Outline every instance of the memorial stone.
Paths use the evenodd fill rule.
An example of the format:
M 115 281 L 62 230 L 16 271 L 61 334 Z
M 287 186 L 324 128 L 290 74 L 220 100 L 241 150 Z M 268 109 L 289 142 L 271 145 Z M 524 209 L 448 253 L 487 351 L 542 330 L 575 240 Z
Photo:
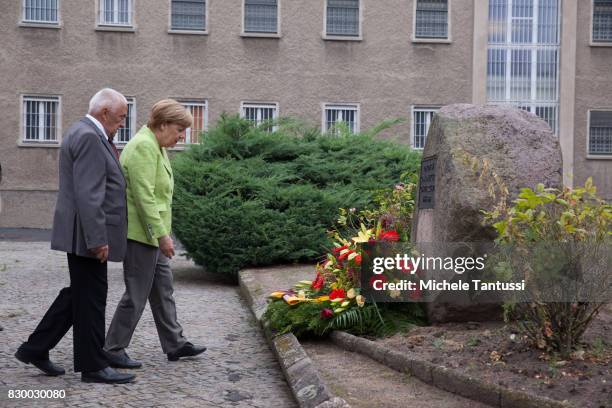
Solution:
M 528 112 L 507 106 L 456 104 L 443 107 L 435 116 L 429 130 L 423 155 L 411 238 L 416 247 L 421 249 L 442 243 L 475 242 L 484 243 L 493 241 L 496 235 L 492 227 L 483 225 L 483 210 L 490 211 L 503 200 L 508 204 L 517 197 L 522 187 L 534 188 L 539 182 L 548 187 L 560 187 L 562 183 L 562 158 L 558 139 L 545 121 Z M 470 302 L 462 305 L 445 302 L 444 297 L 439 297 L 426 303 L 428 318 L 433 322 L 490 320 L 499 317 L 500 304 L 481 304 Z

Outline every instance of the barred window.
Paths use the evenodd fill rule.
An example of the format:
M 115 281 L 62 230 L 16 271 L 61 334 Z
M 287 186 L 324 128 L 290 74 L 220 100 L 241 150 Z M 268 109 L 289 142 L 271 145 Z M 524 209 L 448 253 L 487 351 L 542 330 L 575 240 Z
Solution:
M 448 38 L 448 0 L 417 0 L 416 6 L 415 27 L 415 38 L 424 39 L 444 39 Z
M 589 119 L 589 134 L 588 153 L 594 155 L 612 155 L 612 111 L 591 111 Z
M 259 126 L 265 123 L 270 124 L 263 129 L 269 132 L 276 130 L 272 123 L 278 117 L 278 105 L 273 103 L 260 104 L 254 103 L 242 103 L 241 110 L 241 117 L 251 121 L 254 125 Z
M 359 0 L 327 0 L 326 23 L 326 35 L 343 36 L 359 36 Z
M 176 30 L 183 30 L 206 31 L 206 0 L 172 0 L 171 5 L 171 29 Z
M 58 0 L 23 0 L 23 22 L 44 23 L 51 23 L 56 24 L 60 21 L 58 17 L 59 13 Z
M 593 29 L 592 38 L 593 42 L 612 42 L 612 0 L 593 0 Z
M 278 33 L 278 7 L 277 0 L 245 0 L 244 7 L 244 31 L 247 32 L 272 33 Z
M 423 149 L 425 145 L 426 138 L 432 121 L 435 114 L 439 108 L 416 108 L 416 106 L 413 110 L 413 124 L 412 128 L 413 138 L 413 142 L 412 144 L 415 149 Z
M 196 144 L 200 142 L 202 134 L 202 132 L 206 131 L 208 126 L 207 119 L 208 121 L 208 106 L 207 101 L 188 101 L 186 102 L 181 102 L 185 108 L 189 109 L 193 117 L 194 121 L 192 127 L 186 130 L 185 144 Z
M 337 126 L 341 124 L 348 127 L 349 133 L 355 133 L 359 132 L 359 107 L 355 104 L 344 104 L 338 105 L 326 104 L 324 108 L 323 131 L 327 133 L 338 134 Z
M 128 111 L 124 126 L 118 129 L 117 134 L 115 140 L 118 143 L 127 143 L 133 136 L 135 132 L 136 124 L 136 118 L 135 99 L 129 97 L 125 99 L 127 99 L 128 103 Z
M 60 117 L 60 101 L 59 97 L 22 96 L 23 105 L 22 110 L 23 114 L 22 121 L 22 127 L 23 131 L 22 138 L 23 142 L 57 142 L 58 140 Z
M 487 100 L 492 103 L 509 104 L 536 114 L 547 122 L 556 134 L 558 129 L 559 92 L 560 18 L 561 12 L 558 0 L 489 0 L 489 31 L 487 57 Z
M 103 25 L 132 26 L 132 17 L 133 11 L 132 0 L 99 0 L 100 9 L 99 12 L 99 23 Z

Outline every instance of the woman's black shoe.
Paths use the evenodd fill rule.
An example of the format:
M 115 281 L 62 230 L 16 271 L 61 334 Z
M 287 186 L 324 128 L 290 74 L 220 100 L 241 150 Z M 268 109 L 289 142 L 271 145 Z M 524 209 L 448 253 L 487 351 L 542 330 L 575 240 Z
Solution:
M 192 343 L 188 342 L 176 351 L 168 354 L 167 355 L 169 361 L 178 361 L 182 357 L 189 357 L 198 355 L 206 351 L 206 347 L 202 346 L 194 346 Z

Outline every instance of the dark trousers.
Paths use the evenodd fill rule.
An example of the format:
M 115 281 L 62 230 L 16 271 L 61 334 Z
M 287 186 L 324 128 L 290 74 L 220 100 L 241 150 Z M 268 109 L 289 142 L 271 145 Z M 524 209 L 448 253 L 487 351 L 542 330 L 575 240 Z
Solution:
M 70 287 L 63 288 L 38 325 L 27 341 L 20 346 L 20 350 L 33 359 L 44 359 L 49 358 L 49 351 L 55 347 L 71 327 L 73 327 L 74 359 L 74 372 L 80 372 L 96 371 L 107 367 L 108 363 L 103 353 L 105 326 L 105 312 L 107 292 L 107 264 L 95 259 L 83 257 L 67 253 L 70 276 Z

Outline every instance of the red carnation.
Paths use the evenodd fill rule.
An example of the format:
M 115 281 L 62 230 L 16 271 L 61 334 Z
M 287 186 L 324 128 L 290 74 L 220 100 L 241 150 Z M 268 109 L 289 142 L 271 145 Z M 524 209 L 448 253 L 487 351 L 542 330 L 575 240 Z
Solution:
M 398 265 L 402 272 L 406 274 L 410 274 L 413 270 L 413 265 L 411 261 L 408 261 L 404 262 L 404 259 L 400 259 L 400 261 L 398 264 Z
M 353 258 L 354 262 L 358 265 L 361 265 L 362 259 L 361 254 L 360 256 L 359 254 L 354 257 L 356 258 Z
M 386 276 L 384 275 L 373 275 L 370 279 L 370 285 L 373 289 L 375 281 L 380 281 L 383 283 L 389 282 Z
M 339 289 L 334 289 L 330 292 L 329 296 L 330 300 L 336 299 L 339 298 L 345 298 L 346 296 L 346 292 L 344 289 L 338 288 Z
M 337 254 L 343 250 L 348 248 L 348 245 L 344 245 L 340 247 L 337 247 L 332 250 L 334 254 Z
M 311 288 L 316 290 L 320 290 L 323 286 L 325 281 L 324 282 L 324 278 L 320 272 L 317 272 L 317 274 L 315 280 L 312 281 Z
M 353 250 L 347 250 L 347 251 L 343 253 L 338 256 L 338 261 L 342 261 L 348 257 L 351 253 L 355 253 L 354 252 Z
M 396 231 L 392 230 L 388 231 L 384 231 L 379 235 L 379 239 L 385 241 L 399 241 L 399 235 Z
M 331 309 L 327 308 L 321 310 L 321 314 L 320 315 L 321 319 L 328 319 L 332 317 L 333 316 L 333 312 Z

